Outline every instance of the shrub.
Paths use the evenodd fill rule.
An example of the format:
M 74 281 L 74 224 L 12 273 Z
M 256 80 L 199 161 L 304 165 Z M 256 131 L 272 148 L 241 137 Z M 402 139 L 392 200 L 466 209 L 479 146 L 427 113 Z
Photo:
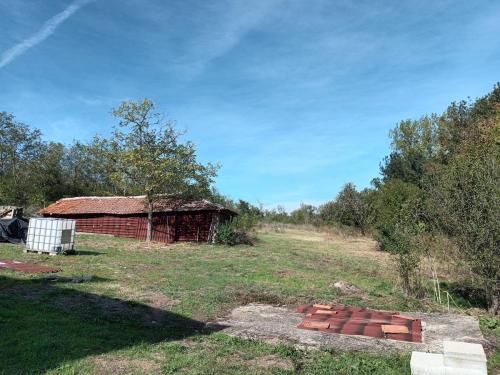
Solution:
M 498 218 L 500 203 L 500 175 L 498 166 L 500 161 L 500 148 L 497 143 L 486 147 L 486 140 L 482 145 L 454 157 L 448 166 L 441 171 L 438 177 L 438 184 L 432 187 L 431 203 L 436 213 L 442 228 L 454 241 L 460 250 L 460 258 L 467 264 L 475 284 L 483 289 L 488 300 L 489 310 L 492 314 L 497 314 L 500 308 L 500 228 Z M 497 128 L 500 129 L 500 113 Z
M 408 295 L 419 297 L 423 296 L 423 289 L 420 270 L 422 254 L 422 236 L 428 229 L 423 221 L 422 204 L 422 191 L 414 185 L 398 180 L 388 180 L 379 191 L 376 204 L 378 212 L 376 238 L 382 250 L 388 251 L 395 255 L 396 263 L 402 287 Z
M 334 219 L 341 224 L 358 228 L 364 236 L 368 226 L 369 220 L 369 210 L 368 206 L 363 199 L 363 194 L 357 191 L 355 185 L 351 183 L 347 183 L 339 193 L 334 203 Z
M 379 243 L 380 249 L 388 251 L 394 254 L 402 289 L 409 295 L 416 297 L 422 297 L 424 292 L 421 271 L 421 260 L 422 256 L 421 243 L 420 226 L 413 226 L 406 223 L 402 225 L 399 224 L 392 226 L 381 224 L 377 226 L 376 238 Z
M 379 249 L 384 251 L 388 251 L 390 247 L 390 242 L 392 231 L 389 225 L 382 223 L 378 223 L 375 228 L 376 230 L 374 234 L 374 237 L 376 241 L 377 241 L 379 245 Z
M 257 225 L 259 221 L 259 217 L 256 215 L 252 213 L 243 213 L 238 216 L 234 218 L 233 217 L 232 223 L 238 230 L 246 232 L 250 232 L 254 230 L 255 226 Z
M 215 235 L 215 244 L 233 246 L 241 244 L 253 244 L 246 228 L 240 224 L 238 218 L 233 219 L 233 220 L 218 224 L 216 228 Z

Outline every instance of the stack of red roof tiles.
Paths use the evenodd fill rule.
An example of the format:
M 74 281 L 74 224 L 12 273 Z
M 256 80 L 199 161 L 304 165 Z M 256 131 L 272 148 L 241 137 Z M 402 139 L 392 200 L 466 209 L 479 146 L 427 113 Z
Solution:
M 298 328 L 314 330 L 330 333 L 337 333 L 349 335 L 359 335 L 377 338 L 383 338 L 402 341 L 415 342 L 422 342 L 422 331 L 421 320 L 401 315 L 397 312 L 385 312 L 361 308 L 353 308 L 341 306 L 322 305 L 316 304 L 314 305 L 305 305 L 297 307 L 297 312 L 306 314 L 305 318 L 298 326 Z

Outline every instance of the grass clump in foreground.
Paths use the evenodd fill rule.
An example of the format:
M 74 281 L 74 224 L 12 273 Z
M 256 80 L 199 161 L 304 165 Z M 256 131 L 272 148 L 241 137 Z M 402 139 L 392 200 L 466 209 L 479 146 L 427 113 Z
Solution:
M 404 310 L 440 308 L 429 303 L 405 297 L 394 288 L 388 255 L 375 251 L 374 242 L 364 239 L 325 239 L 318 232 L 288 231 L 284 233 L 261 233 L 254 246 L 225 247 L 202 244 L 147 245 L 136 241 L 111 237 L 84 235 L 77 237 L 78 255 L 50 257 L 22 253 L 20 247 L 0 243 L 1 258 L 40 263 L 61 268 L 60 276 L 92 275 L 91 281 L 79 283 L 46 281 L 47 275 L 30 275 L 0 270 L 0 374 L 45 373 L 49 374 L 100 373 L 127 374 L 143 373 L 238 374 L 409 374 L 409 356 L 333 352 L 326 350 L 301 351 L 287 345 L 275 345 L 229 337 L 222 332 L 205 330 L 204 323 L 241 304 L 255 302 L 287 304 L 291 305 L 316 301 L 343 303 L 374 308 Z M 339 295 L 332 286 L 338 279 L 354 284 L 363 291 L 357 295 Z

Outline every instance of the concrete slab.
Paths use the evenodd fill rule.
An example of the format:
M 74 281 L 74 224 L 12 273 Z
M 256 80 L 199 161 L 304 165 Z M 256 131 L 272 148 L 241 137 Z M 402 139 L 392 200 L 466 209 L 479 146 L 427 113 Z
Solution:
M 411 370 L 412 375 L 446 375 L 444 363 L 444 358 L 443 354 L 439 354 L 419 352 L 412 352 L 411 360 L 410 364 Z
M 487 362 L 475 362 L 454 358 L 451 360 L 444 355 L 445 366 L 450 372 L 448 373 L 454 373 L 450 371 L 454 369 L 458 372 L 463 370 L 472 371 L 476 374 L 482 374 L 487 375 Z M 462 373 L 464 372 L 459 372 Z
M 467 368 L 461 368 L 445 366 L 445 375 L 487 375 L 487 370 L 485 369 L 483 370 L 479 370 Z
M 471 370 L 475 374 L 487 374 L 487 359 L 482 345 L 478 344 L 462 342 L 445 341 L 443 342 L 444 364 L 450 372 L 453 370 L 458 374 L 465 374 L 472 373 Z M 470 372 L 463 372 L 466 370 Z
M 486 362 L 486 356 L 482 345 L 480 344 L 463 342 L 453 341 L 443 341 L 443 352 L 447 358 L 461 358 L 465 360 L 469 360 L 477 362 Z
M 485 362 L 481 368 L 471 367 L 466 364 L 459 366 L 455 366 L 445 365 L 446 357 L 444 354 L 440 354 L 417 352 L 412 352 L 412 355 L 410 365 L 412 375 L 487 375 L 487 368 Z
M 293 307 L 275 306 L 260 304 L 250 304 L 236 308 L 226 317 L 211 324 L 224 326 L 224 332 L 234 336 L 251 339 L 259 339 L 273 343 L 286 342 L 302 348 L 328 346 L 338 350 L 350 351 L 385 352 L 410 352 L 414 351 L 443 353 L 443 340 L 468 342 L 484 344 L 484 340 L 476 317 L 449 314 L 405 313 L 400 314 L 410 316 L 423 320 L 423 343 L 415 343 L 361 336 L 354 336 L 299 329 L 295 327 L 305 318 L 303 314 L 295 312 Z

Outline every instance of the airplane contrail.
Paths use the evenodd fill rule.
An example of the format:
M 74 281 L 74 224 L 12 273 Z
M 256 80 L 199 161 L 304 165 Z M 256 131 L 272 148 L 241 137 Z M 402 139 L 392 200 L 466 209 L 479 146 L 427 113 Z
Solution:
M 8 64 L 34 46 L 40 43 L 53 34 L 60 24 L 61 24 L 81 8 L 93 0 L 77 0 L 72 3 L 65 9 L 48 20 L 44 24 L 39 30 L 24 40 L 5 51 L 0 56 L 0 69 Z

